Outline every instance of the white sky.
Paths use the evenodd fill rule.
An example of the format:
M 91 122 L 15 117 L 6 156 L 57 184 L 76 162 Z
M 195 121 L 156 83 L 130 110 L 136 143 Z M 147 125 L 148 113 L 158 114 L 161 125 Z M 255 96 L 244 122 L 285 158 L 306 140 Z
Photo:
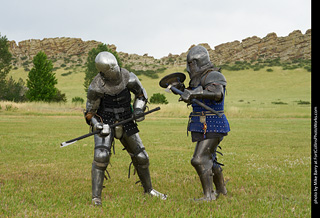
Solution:
M 84 40 L 94 40 L 109 44 L 115 44 L 118 51 L 142 55 L 146 53 L 157 58 L 160 58 L 169 54 L 179 54 L 186 51 L 192 44 L 207 43 L 213 48 L 219 44 L 243 39 L 254 35 L 262 38 L 271 32 L 275 32 L 278 36 L 286 36 L 294 30 L 300 30 L 304 33 L 311 28 L 311 0 L 305 0 L 169 0 L 49 0 L 0 0 L 0 30 L 1 36 L 6 36 L 10 40 L 20 41 L 30 39 L 38 39 L 58 37 L 75 37 Z

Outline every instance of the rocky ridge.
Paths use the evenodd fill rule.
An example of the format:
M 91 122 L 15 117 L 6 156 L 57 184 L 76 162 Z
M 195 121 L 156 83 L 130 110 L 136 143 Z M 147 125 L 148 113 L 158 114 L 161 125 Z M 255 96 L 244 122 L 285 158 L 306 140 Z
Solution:
M 311 59 L 311 28 L 304 35 L 299 29 L 292 32 L 287 36 L 283 37 L 279 37 L 274 33 L 270 33 L 266 36 L 262 38 L 254 36 L 243 39 L 241 42 L 237 40 L 236 41 L 224 43 L 216 46 L 213 49 L 206 43 L 200 45 L 206 47 L 209 52 L 211 60 L 217 65 L 221 65 L 227 63 L 232 63 L 236 61 L 252 61 L 260 59 L 279 59 L 283 62 L 298 59 Z M 55 67 L 84 66 L 89 51 L 93 48 L 97 47 L 101 42 L 95 41 L 84 41 L 79 38 L 74 38 L 60 37 L 56 38 L 32 39 L 19 42 L 9 41 L 9 49 L 13 56 L 13 65 L 17 67 L 31 67 L 33 57 L 40 51 L 44 51 L 53 62 Z M 177 55 L 170 54 L 160 59 L 157 59 L 147 54 L 144 55 L 130 54 L 122 52 L 118 52 L 119 56 L 122 60 L 124 64 L 135 70 L 156 70 L 165 66 L 185 66 L 186 55 L 188 51 Z M 110 49 L 116 50 L 116 45 L 108 45 Z M 194 46 L 193 44 L 189 49 Z

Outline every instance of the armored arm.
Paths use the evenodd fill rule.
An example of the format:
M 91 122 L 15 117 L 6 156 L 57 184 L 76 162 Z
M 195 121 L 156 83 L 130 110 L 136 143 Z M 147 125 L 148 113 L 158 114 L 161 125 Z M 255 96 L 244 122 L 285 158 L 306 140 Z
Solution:
M 86 106 L 86 110 L 84 113 L 87 124 L 92 126 L 92 129 L 94 133 L 96 130 L 100 130 L 99 136 L 101 137 L 105 137 L 109 135 L 110 133 L 110 128 L 108 124 L 104 124 L 101 120 L 100 122 L 95 115 L 100 105 L 102 94 L 94 90 L 92 86 L 90 85 L 89 89 L 88 89 Z
M 102 94 L 98 92 L 95 90 L 93 85 L 90 85 L 88 89 L 86 107 L 86 109 L 84 113 L 87 124 L 90 125 L 90 124 L 94 126 L 95 125 L 98 123 L 99 123 L 95 117 L 94 115 L 95 115 L 100 105 Z
M 204 90 L 202 86 L 200 86 L 193 90 L 185 89 L 184 93 L 181 96 L 183 100 L 187 102 L 191 100 L 189 99 L 208 99 L 213 100 L 217 102 L 220 102 L 223 98 L 223 89 L 222 85 L 216 84 L 209 84 Z
M 209 99 L 218 102 L 222 101 L 224 96 L 224 88 L 226 85 L 226 80 L 224 76 L 219 72 L 215 71 L 212 71 L 202 77 L 201 80 L 201 85 L 197 87 L 197 88 L 193 90 L 185 89 L 184 93 L 181 96 L 182 100 L 189 102 L 192 98 L 199 99 Z
M 130 71 L 129 83 L 128 81 L 127 88 L 135 95 L 134 104 L 133 102 L 134 115 L 137 116 L 141 114 L 145 111 L 148 98 L 146 91 L 143 87 L 137 76 L 131 72 Z M 142 118 L 137 119 L 138 122 L 144 120 L 144 117 L 140 117 Z

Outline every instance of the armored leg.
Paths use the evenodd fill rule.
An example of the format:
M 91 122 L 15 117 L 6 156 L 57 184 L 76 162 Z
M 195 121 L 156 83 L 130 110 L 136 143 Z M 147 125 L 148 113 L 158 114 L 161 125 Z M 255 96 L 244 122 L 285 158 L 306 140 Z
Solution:
M 207 201 L 216 200 L 216 197 L 214 193 L 213 186 L 213 164 L 212 155 L 215 151 L 219 143 L 219 138 L 214 138 L 212 139 L 208 139 L 201 141 L 197 143 L 191 163 L 196 170 L 199 176 L 201 183 L 203 189 L 204 197 L 198 200 L 205 200 Z
M 225 184 L 223 175 L 222 170 L 222 169 L 219 164 L 214 163 L 213 168 L 213 182 L 216 188 L 215 193 L 218 196 L 221 192 L 221 194 L 225 195 L 227 194 L 227 190 Z
M 149 158 L 144 146 L 143 146 L 142 142 L 138 133 L 137 133 L 130 136 L 128 137 L 125 133 L 121 141 L 121 142 L 126 149 L 130 156 L 131 156 L 132 162 L 136 170 L 142 185 L 144 189 L 144 192 L 149 194 L 155 196 L 159 197 L 165 200 L 166 199 L 166 195 L 162 194 L 159 192 L 153 189 L 152 186 L 150 174 L 149 169 Z
M 92 203 L 97 206 L 99 206 L 102 204 L 101 201 L 101 196 L 103 184 L 104 178 L 104 170 L 100 169 L 94 164 L 92 164 L 92 169 L 91 173 L 92 181 Z
M 213 182 L 216 188 L 215 193 L 218 196 L 221 192 L 221 194 L 226 195 L 227 194 L 227 190 L 225 184 L 221 166 L 218 164 L 216 156 L 216 152 L 217 146 L 214 152 L 212 157 L 213 161 L 213 168 L 212 166 L 213 174 Z M 221 142 L 223 138 L 220 138 L 220 142 Z
M 101 205 L 101 195 L 102 191 L 105 172 L 106 169 L 109 163 L 110 158 L 111 154 L 111 147 L 113 139 L 113 134 L 112 132 L 109 136 L 105 137 L 100 137 L 99 135 L 95 135 L 94 138 L 95 144 L 94 155 L 94 159 L 92 165 L 91 178 L 92 176 L 92 203 L 97 206 Z
M 149 158 L 147 152 L 146 152 L 138 133 L 135 134 L 129 137 L 125 134 L 121 140 L 122 145 L 123 144 L 127 151 L 130 155 L 134 166 L 137 171 L 137 173 L 139 177 L 145 192 L 150 192 L 151 189 L 152 191 L 152 186 L 150 177 L 149 166 Z

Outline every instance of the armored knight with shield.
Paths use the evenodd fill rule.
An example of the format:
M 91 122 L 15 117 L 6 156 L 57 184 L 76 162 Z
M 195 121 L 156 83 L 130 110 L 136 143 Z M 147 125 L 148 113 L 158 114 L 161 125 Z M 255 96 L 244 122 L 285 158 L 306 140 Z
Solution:
M 114 55 L 108 52 L 101 52 L 96 56 L 95 65 L 99 72 L 91 83 L 88 89 L 85 117 L 88 124 L 92 126 L 93 131 L 98 130 L 102 131 L 98 134 L 94 135 L 94 141 L 95 145 L 94 152 L 94 157 L 91 174 L 92 178 L 92 201 L 94 205 L 101 205 L 101 195 L 103 187 L 103 183 L 105 176 L 105 172 L 109 163 L 111 154 L 111 148 L 115 138 L 120 140 L 125 149 L 131 157 L 132 161 L 142 185 L 145 193 L 165 199 L 165 195 L 153 189 L 150 176 L 149 167 L 149 158 L 138 132 L 139 132 L 136 122 L 144 121 L 144 117 L 140 115 L 145 112 L 148 97 L 146 92 L 136 75 L 118 66 L 118 63 Z M 133 116 L 139 117 L 138 119 L 113 128 L 109 126 Z M 131 107 L 131 92 L 135 97 L 133 105 Z
M 189 87 L 185 88 L 183 82 L 185 79 L 185 75 L 181 73 L 174 73 L 163 78 L 160 82 L 160 86 L 171 89 L 175 94 L 181 94 L 180 100 L 192 105 L 193 110 L 189 118 L 188 129 L 191 133 L 192 141 L 197 143 L 194 152 L 191 162 L 199 177 L 202 187 L 204 196 L 196 200 L 203 201 L 210 201 L 215 200 L 219 194 L 227 195 L 227 192 L 223 175 L 221 165 L 217 160 L 217 149 L 223 138 L 230 130 L 228 121 L 224 113 L 224 101 L 227 82 L 223 74 L 221 73 L 219 68 L 214 67 L 210 60 L 208 51 L 202 46 L 193 46 L 187 54 L 187 71 L 190 77 Z M 212 189 L 214 183 L 216 190 Z

